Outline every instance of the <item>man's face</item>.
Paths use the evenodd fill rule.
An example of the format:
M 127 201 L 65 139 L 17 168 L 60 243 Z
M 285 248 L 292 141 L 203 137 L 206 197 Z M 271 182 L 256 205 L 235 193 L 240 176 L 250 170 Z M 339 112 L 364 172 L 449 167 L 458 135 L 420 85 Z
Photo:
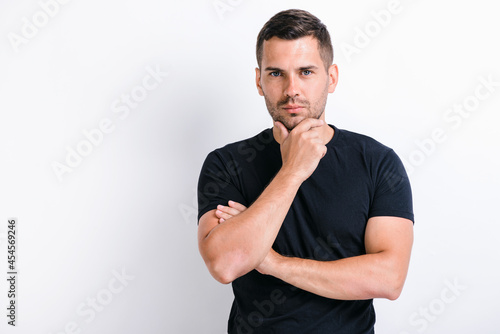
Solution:
M 264 96 L 268 110 L 274 121 L 279 121 L 284 124 L 287 129 L 291 130 L 305 118 L 324 119 L 324 112 L 328 94 L 334 92 L 337 82 L 338 71 L 336 65 L 331 65 L 327 73 L 318 48 L 318 40 L 310 35 L 296 40 L 285 40 L 274 37 L 264 42 L 261 69 L 257 68 L 256 73 L 257 87 L 260 95 Z

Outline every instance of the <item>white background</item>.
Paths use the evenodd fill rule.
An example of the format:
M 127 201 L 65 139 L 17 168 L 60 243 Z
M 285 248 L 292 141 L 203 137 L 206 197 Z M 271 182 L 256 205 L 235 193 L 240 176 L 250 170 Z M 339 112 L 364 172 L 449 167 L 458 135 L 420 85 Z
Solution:
M 498 253 L 499 153 L 500 60 L 498 12 L 490 0 L 462 1 L 401 0 L 385 26 L 376 23 L 376 13 L 389 7 L 389 1 L 288 1 L 210 0 L 170 1 L 148 0 L 72 1 L 45 9 L 53 15 L 44 14 L 41 3 L 31 0 L 0 2 L 0 268 L 1 333 L 225 333 L 232 296 L 231 288 L 218 283 L 209 275 L 198 253 L 196 238 L 196 186 L 202 162 L 210 151 L 231 142 L 252 136 L 271 125 L 265 105 L 254 86 L 255 41 L 260 28 L 274 13 L 287 8 L 303 8 L 318 16 L 329 27 L 340 72 L 338 88 L 330 97 L 326 113 L 328 123 L 373 137 L 392 148 L 405 160 L 413 187 L 415 215 L 415 243 L 408 277 L 403 293 L 397 301 L 376 300 L 377 333 L 494 333 L 499 325 Z M 7 326 L 6 238 L 7 218 L 18 217 L 18 276 L 17 327 Z M 58 180 L 53 164 L 66 164 L 67 153 L 80 147 L 86 155 Z M 141 97 L 141 101 L 125 115 L 122 93 Z M 94 130 L 106 118 L 113 130 L 100 136 Z M 465 103 L 470 111 L 461 116 L 449 109 Z M 83 131 L 94 133 L 95 145 L 89 146 Z M 162 71 L 159 81 L 150 80 L 148 71 Z M 121 284 L 114 276 L 123 271 L 128 278 Z M 481 78 L 497 83 L 488 90 Z M 99 304 L 94 312 L 89 304 L 93 297 Z M 26 27 L 34 22 L 39 26 L 35 32 Z M 230 6 L 218 13 L 215 4 Z M 151 90 L 141 88 L 144 79 Z M 433 144 L 433 133 L 441 133 Z

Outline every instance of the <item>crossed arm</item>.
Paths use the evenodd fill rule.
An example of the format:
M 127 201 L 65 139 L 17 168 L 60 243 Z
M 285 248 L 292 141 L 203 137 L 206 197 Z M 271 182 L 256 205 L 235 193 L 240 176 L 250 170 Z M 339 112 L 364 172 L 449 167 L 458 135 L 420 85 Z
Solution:
M 356 300 L 378 298 L 396 299 L 400 294 L 407 274 L 413 240 L 413 223 L 407 219 L 396 217 L 373 217 L 368 220 L 365 232 L 365 246 L 366 254 L 334 261 L 320 261 L 283 256 L 277 253 L 271 248 L 298 189 L 303 181 L 308 178 L 327 149 L 317 139 L 313 129 L 322 124 L 317 121 L 309 119 L 301 123 L 288 134 L 282 125 L 277 124 L 277 128 L 281 130 L 283 167 L 255 202 L 248 208 L 238 203 L 229 201 L 228 206 L 219 205 L 217 209 L 206 213 L 199 219 L 198 238 L 200 252 L 212 276 L 220 282 L 226 284 L 254 269 L 263 274 L 274 276 L 302 289 L 328 298 L 348 300 Z
M 274 276 L 304 290 L 329 298 L 348 300 L 355 300 L 377 298 L 397 299 L 401 292 L 407 273 L 413 239 L 413 223 L 407 219 L 396 217 L 373 217 L 368 220 L 365 235 L 365 245 L 367 254 L 333 261 L 320 261 L 283 256 L 271 249 L 263 261 L 256 268 L 260 273 Z M 242 205 L 231 201 L 229 206 L 219 206 L 215 213 L 221 223 L 247 209 Z

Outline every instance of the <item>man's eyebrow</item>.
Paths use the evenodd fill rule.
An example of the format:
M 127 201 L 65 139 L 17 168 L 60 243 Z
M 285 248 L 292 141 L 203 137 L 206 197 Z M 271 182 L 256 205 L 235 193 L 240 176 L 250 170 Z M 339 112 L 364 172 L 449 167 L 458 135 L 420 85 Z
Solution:
M 317 66 L 313 65 L 306 65 L 308 66 L 303 66 L 298 69 L 302 71 L 305 70 L 317 70 L 318 68 Z M 284 72 L 284 70 L 280 68 L 276 67 L 267 67 L 266 66 L 265 71 L 275 71 Z
M 267 67 L 266 66 L 265 71 L 278 71 L 283 72 L 283 70 L 279 68 L 275 67 Z
M 298 68 L 301 70 L 314 70 L 318 69 L 318 67 L 314 65 L 310 65 L 302 67 Z

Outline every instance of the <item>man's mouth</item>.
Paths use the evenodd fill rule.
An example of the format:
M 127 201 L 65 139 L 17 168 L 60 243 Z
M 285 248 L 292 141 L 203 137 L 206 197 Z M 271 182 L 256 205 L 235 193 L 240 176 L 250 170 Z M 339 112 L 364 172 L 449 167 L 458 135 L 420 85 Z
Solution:
M 296 113 L 301 111 L 304 107 L 299 105 L 286 105 L 282 107 L 288 112 L 291 113 Z

